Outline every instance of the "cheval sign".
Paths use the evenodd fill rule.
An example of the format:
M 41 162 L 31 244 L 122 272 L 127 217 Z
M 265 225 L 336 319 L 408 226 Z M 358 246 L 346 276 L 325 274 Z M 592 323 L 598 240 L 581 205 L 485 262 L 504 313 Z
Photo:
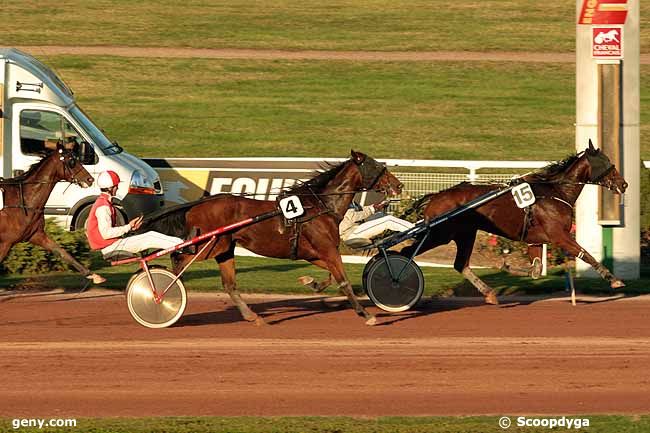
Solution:
M 610 59 L 615 60 L 623 58 L 623 28 L 620 26 L 592 26 L 592 57 L 596 59 Z

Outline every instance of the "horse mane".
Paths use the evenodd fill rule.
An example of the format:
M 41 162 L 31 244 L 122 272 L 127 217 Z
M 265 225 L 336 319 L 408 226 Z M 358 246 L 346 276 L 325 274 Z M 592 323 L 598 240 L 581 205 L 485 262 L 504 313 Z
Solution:
M 41 159 L 33 164 L 23 173 L 18 176 L 11 178 L 0 178 L 0 183 L 9 184 L 17 184 L 23 182 L 43 165 L 44 165 L 48 158 L 53 152 L 52 151 L 46 152 L 42 151 L 33 154 L 33 155 L 41 157 Z
M 349 160 L 347 160 L 338 164 L 324 163 L 320 165 L 321 171 L 314 171 L 314 177 L 306 181 L 299 181 L 295 184 L 289 187 L 283 189 L 283 193 L 302 193 L 314 190 L 318 191 L 325 187 L 343 168 Z
M 524 179 L 531 182 L 547 182 L 561 180 L 566 173 L 566 170 L 579 158 L 579 154 L 572 154 L 560 161 L 552 163 L 528 175 L 524 176 Z

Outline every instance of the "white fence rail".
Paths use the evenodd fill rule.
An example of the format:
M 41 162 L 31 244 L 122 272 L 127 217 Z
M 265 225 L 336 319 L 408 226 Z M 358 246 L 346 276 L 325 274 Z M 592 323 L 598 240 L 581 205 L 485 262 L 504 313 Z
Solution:
M 196 198 L 199 193 L 215 194 L 225 192 L 236 194 L 247 193 L 261 199 L 274 199 L 281 188 L 292 184 L 298 179 L 307 179 L 324 163 L 337 164 L 345 159 L 324 158 L 181 158 L 157 159 L 145 160 L 160 173 L 166 192 L 167 199 L 173 202 L 188 201 Z M 500 182 L 508 180 L 517 174 L 523 174 L 549 164 L 543 161 L 483 161 L 380 159 L 404 183 L 405 187 L 401 198 L 415 198 L 427 193 L 436 192 L 450 187 L 464 181 L 479 182 Z M 487 169 L 493 171 L 502 169 L 511 173 L 480 173 Z M 436 173 L 435 168 L 442 169 Z

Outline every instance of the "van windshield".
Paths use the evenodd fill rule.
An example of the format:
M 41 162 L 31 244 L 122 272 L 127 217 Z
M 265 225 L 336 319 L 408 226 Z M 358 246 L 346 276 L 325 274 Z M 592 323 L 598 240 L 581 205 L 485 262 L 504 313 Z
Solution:
M 75 119 L 90 136 L 93 142 L 101 149 L 104 154 L 109 155 L 120 153 L 123 149 L 115 142 L 111 142 L 106 136 L 90 119 L 81 108 L 76 105 L 74 105 L 69 111 L 74 119 Z

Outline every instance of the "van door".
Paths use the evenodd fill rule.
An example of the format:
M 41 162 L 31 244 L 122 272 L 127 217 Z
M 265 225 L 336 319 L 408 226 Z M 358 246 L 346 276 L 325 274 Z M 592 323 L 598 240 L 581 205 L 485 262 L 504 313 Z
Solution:
M 80 130 L 62 111 L 54 107 L 37 104 L 14 104 L 13 108 L 12 137 L 12 178 L 29 170 L 30 166 L 42 159 L 43 154 L 56 149 L 56 142 L 65 137 L 66 142 L 73 139 L 78 149 L 89 147 Z M 93 193 L 89 190 L 84 191 L 81 187 L 67 182 L 60 182 L 54 188 L 45 207 L 54 210 L 56 214 L 64 214 L 83 198 Z M 84 165 L 90 174 L 95 176 L 95 165 Z

